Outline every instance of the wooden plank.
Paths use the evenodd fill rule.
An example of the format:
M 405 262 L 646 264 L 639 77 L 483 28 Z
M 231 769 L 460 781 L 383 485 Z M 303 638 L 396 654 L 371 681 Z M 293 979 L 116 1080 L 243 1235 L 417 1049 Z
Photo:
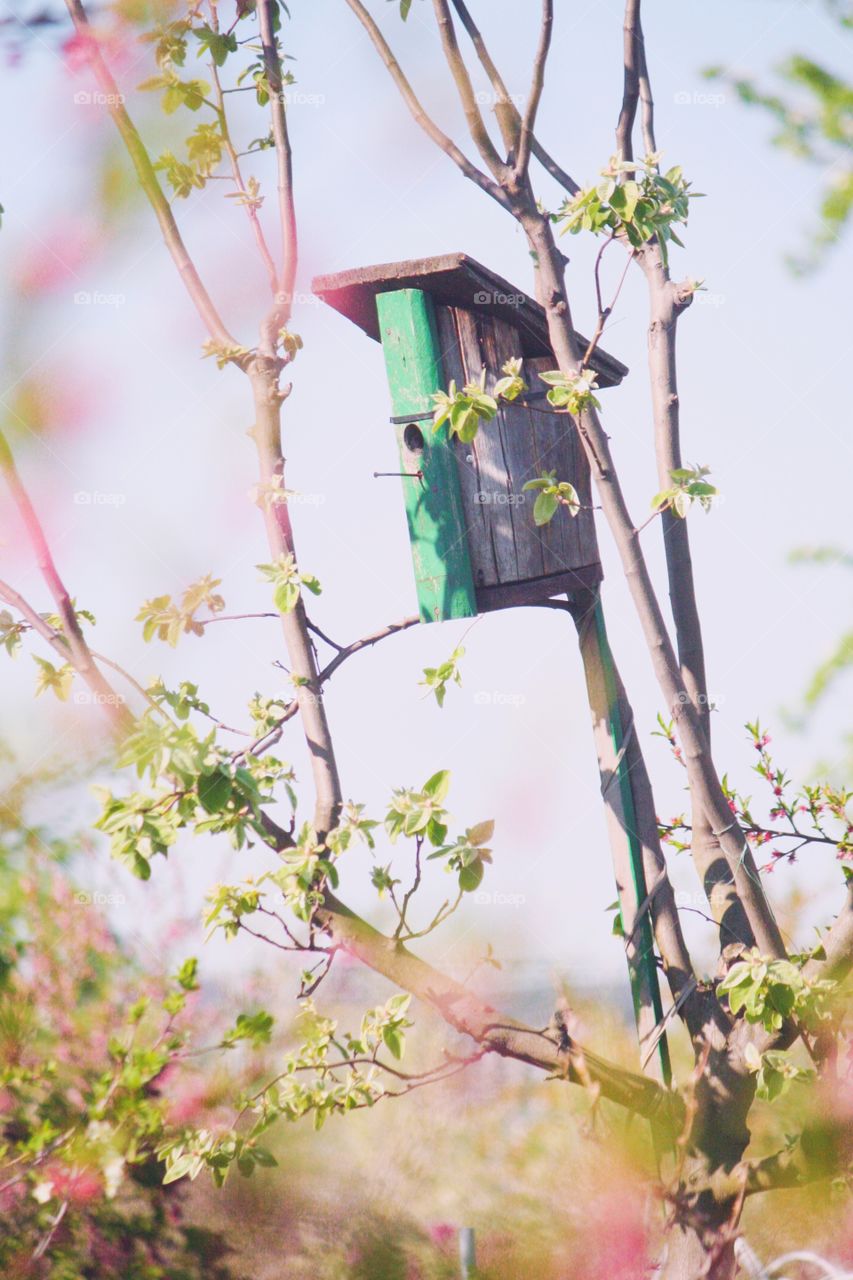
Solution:
M 497 575 L 493 580 L 485 578 L 483 585 L 490 585 L 494 582 L 516 582 L 520 576 L 511 514 L 509 469 L 500 431 L 500 424 L 497 419 L 490 423 L 481 423 L 475 440 L 469 446 L 457 441 L 454 446 L 457 458 L 476 455 L 480 489 L 476 499 L 483 508 L 486 535 L 491 543 Z M 494 370 L 488 368 L 483 349 L 477 317 L 469 310 L 457 309 L 455 315 L 460 348 L 465 374 L 465 381 L 478 382 L 484 367 L 487 373 L 487 390 L 494 387 Z
M 465 445 L 454 440 L 453 447 L 459 480 L 468 544 L 468 550 L 476 589 L 499 582 L 497 568 L 487 520 L 487 505 L 480 500 L 483 490 L 477 455 L 473 445 Z M 444 372 L 448 384 L 453 379 L 460 388 L 467 379 L 462 360 L 454 308 L 439 306 L 436 310 L 437 329 Z
M 558 516 L 541 532 L 558 568 L 564 569 L 599 563 L 599 555 L 592 504 L 589 470 L 574 422 L 567 414 L 547 413 L 547 400 L 537 400 L 535 409 L 530 410 L 537 445 L 536 466 L 541 470 L 557 470 L 557 479 L 571 482 L 576 489 L 583 508 L 574 519 L 566 513 Z M 531 393 L 545 388 L 537 375 L 555 368 L 554 357 L 539 358 L 525 360 L 526 379 Z M 549 534 L 552 525 L 555 531 Z
M 520 404 L 503 402 L 494 422 L 485 429 L 496 431 L 499 435 L 508 473 L 509 512 L 516 555 L 518 579 L 534 579 L 563 568 L 562 564 L 552 564 L 546 555 L 547 543 L 532 519 L 536 493 L 524 491 L 524 483 L 538 473 L 534 468 L 535 424 L 528 409 Z M 502 320 L 478 317 L 478 327 L 488 371 L 487 389 L 492 391 L 495 383 L 503 374 L 503 367 L 507 360 L 522 355 L 518 330 Z
M 401 469 L 407 476 L 402 481 L 421 619 L 426 622 L 476 615 L 476 602 L 457 467 L 445 426 L 435 433 L 427 416 L 433 408 L 432 394 L 446 385 L 439 350 L 432 304 L 428 295 L 417 289 L 403 289 L 377 295 L 376 305 L 394 417 L 422 415 L 418 423 L 396 425 Z M 413 436 L 420 434 L 419 447 L 410 447 Z

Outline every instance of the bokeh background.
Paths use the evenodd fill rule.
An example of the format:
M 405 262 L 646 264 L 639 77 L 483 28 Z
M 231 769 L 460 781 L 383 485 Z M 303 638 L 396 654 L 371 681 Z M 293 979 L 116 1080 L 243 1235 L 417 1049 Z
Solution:
M 144 645 L 135 615 L 143 599 L 180 590 L 208 571 L 220 578 L 229 614 L 268 608 L 268 591 L 254 567 L 267 556 L 252 490 L 251 406 L 241 376 L 201 358 L 202 330 L 130 177 L 91 79 L 53 29 L 42 29 L 9 59 L 0 82 L 3 146 L 0 331 L 4 420 L 67 584 L 99 621 L 93 644 L 145 679 L 193 680 L 224 722 L 244 724 L 250 696 L 286 690 L 276 622 L 222 623 L 172 649 Z M 844 70 L 838 30 L 821 3 L 720 0 L 714 6 L 651 6 L 644 20 L 664 162 L 681 164 L 699 192 L 674 270 L 706 282 L 680 326 L 680 386 L 685 457 L 710 466 L 723 498 L 710 515 L 689 518 L 705 631 L 717 764 L 749 791 L 754 752 L 742 724 L 760 715 L 783 766 L 809 779 L 818 760 L 839 769 L 846 721 L 840 694 L 802 725 L 792 722 L 811 674 L 849 618 L 849 588 L 836 567 L 789 565 L 793 549 L 849 540 L 850 243 L 838 244 L 819 273 L 796 279 L 783 263 L 813 225 L 815 202 L 829 175 L 770 148 L 768 120 L 744 110 L 726 86 L 702 76 L 711 64 L 764 74 L 796 49 Z M 543 610 L 514 610 L 465 623 L 419 627 L 349 661 L 334 678 L 327 697 L 346 794 L 378 816 L 393 786 L 420 784 L 439 767 L 453 771 L 450 806 L 461 824 L 496 819 L 495 861 L 477 897 L 424 950 L 436 963 L 463 974 L 489 942 L 504 965 L 492 989 L 546 1021 L 556 985 L 626 1007 L 628 977 L 606 910 L 614 894 L 579 659 L 570 620 Z M 310 294 L 314 274 L 461 249 L 529 292 L 532 268 L 520 231 L 419 134 L 354 19 L 334 0 L 293 0 L 285 43 L 296 79 L 289 107 L 302 252 L 293 327 L 304 338 L 285 412 L 285 448 L 301 564 L 324 585 L 312 612 L 324 631 L 345 642 L 416 610 L 401 494 L 396 481 L 372 477 L 397 466 L 381 349 Z M 621 95 L 621 5 L 608 1 L 560 8 L 539 131 L 544 143 L 582 184 L 608 162 Z M 108 925 L 154 963 L 201 947 L 200 905 L 213 880 L 241 878 L 264 865 L 259 856 L 186 839 L 146 887 L 112 864 L 96 838 L 78 876 L 105 895 Z M 217 181 L 174 208 L 183 234 L 230 328 L 251 346 L 266 290 L 247 221 Z M 604 398 L 605 419 L 635 519 L 643 519 L 656 487 L 645 364 L 646 288 L 639 272 L 630 275 L 602 342 L 632 373 Z M 4 741 L 15 753 L 7 777 L 68 758 L 88 768 L 105 745 L 95 711 L 84 703 L 33 702 L 34 664 L 27 654 L 0 664 Z M 600 527 L 608 627 L 654 773 L 662 818 L 684 809 L 683 775 L 652 731 L 661 702 L 605 528 Z M 375 6 L 418 90 L 442 126 L 461 137 L 463 126 L 424 0 L 415 0 L 405 27 L 391 5 Z M 801 940 L 832 911 L 841 879 L 831 857 L 812 855 L 798 868 L 778 871 L 771 886 Z M 490 0 L 484 26 L 512 93 L 525 94 L 535 31 L 524 4 Z M 174 145 L 179 127 L 134 87 L 150 73 L 150 51 L 131 44 L 115 49 L 116 77 L 152 150 Z M 0 498 L 0 572 L 39 608 L 50 606 L 7 496 Z M 257 948 L 211 942 L 202 951 L 202 975 L 227 993 L 272 968 Z M 594 327 L 593 244 L 567 243 L 572 310 L 581 331 Z M 464 636 L 463 683 L 440 710 L 417 682 Z M 69 830 L 97 810 L 87 789 L 57 787 L 38 818 Z M 360 853 L 343 873 L 342 895 L 381 922 Z M 234 95 L 233 129 L 245 146 L 268 127 L 250 94 Z M 702 902 L 687 855 L 672 864 L 683 905 Z M 698 915 L 686 916 L 687 932 L 710 961 L 713 937 Z M 643 541 L 664 594 L 659 529 L 650 526 Z M 281 750 L 305 777 L 305 757 L 295 723 Z M 268 196 L 274 189 L 272 152 L 250 163 Z M 439 872 L 424 893 L 424 914 L 444 896 Z M 14 0 L 3 16 L 25 20 L 33 10 Z M 560 196 L 543 174 L 538 189 L 552 207 Z

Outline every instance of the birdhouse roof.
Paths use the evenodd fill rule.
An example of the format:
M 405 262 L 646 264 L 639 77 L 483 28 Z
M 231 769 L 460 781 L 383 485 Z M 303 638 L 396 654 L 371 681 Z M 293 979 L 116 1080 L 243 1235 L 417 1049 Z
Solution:
M 312 282 L 313 293 L 356 324 L 375 340 L 380 340 L 375 298 L 378 293 L 414 287 L 429 293 L 436 303 L 463 308 L 497 317 L 514 326 L 520 335 L 523 356 L 538 357 L 549 355 L 551 350 L 545 311 L 539 303 L 464 253 L 452 253 L 435 257 L 368 266 L 316 277 Z M 618 385 L 628 371 L 625 365 L 598 346 L 590 361 L 602 387 Z M 583 350 L 588 344 L 588 339 L 576 332 L 577 343 Z

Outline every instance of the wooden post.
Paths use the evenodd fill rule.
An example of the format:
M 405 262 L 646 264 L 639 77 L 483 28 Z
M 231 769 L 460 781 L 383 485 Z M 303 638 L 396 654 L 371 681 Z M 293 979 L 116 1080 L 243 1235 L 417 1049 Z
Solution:
M 462 1227 L 459 1231 L 459 1249 L 462 1280 L 474 1280 L 476 1269 L 475 1234 L 474 1229 L 470 1227 Z
M 376 304 L 399 447 L 404 497 L 411 543 L 420 615 L 423 622 L 476 616 L 477 608 L 457 468 L 446 425 L 437 432 L 432 431 L 433 393 L 445 387 L 431 298 L 420 289 L 402 289 L 376 295 Z
M 629 748 L 634 726 L 623 719 L 627 704 L 621 692 L 607 636 L 600 597 L 597 591 L 589 595 L 573 609 L 587 688 L 610 840 L 643 1070 L 670 1086 L 671 1068 L 666 1034 L 660 1030 L 663 1014 L 643 858 L 643 843 L 635 808 Z

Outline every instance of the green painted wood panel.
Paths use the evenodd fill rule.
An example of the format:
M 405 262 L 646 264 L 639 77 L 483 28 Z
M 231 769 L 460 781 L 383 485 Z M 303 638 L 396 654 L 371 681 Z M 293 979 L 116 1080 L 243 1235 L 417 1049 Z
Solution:
M 657 1071 L 666 1087 L 671 1084 L 672 1074 L 667 1035 L 658 1031 L 663 1021 L 663 1013 L 651 920 L 647 909 L 648 897 L 641 840 L 638 834 L 631 777 L 624 750 L 625 736 L 620 709 L 613 658 L 607 635 L 600 595 L 595 603 L 594 632 L 608 712 L 607 721 L 616 767 L 621 805 L 621 820 L 630 872 L 630 888 L 622 879 L 621 872 L 616 873 L 623 924 L 634 921 L 636 911 L 641 909 L 642 915 L 633 928 L 633 940 L 627 948 L 628 965 L 641 1050 L 646 1051 L 648 1041 L 659 1035 L 654 1048 Z
M 406 424 L 396 424 L 404 496 L 421 620 L 426 622 L 474 616 L 477 611 L 463 506 L 455 459 L 445 426 L 434 433 L 430 417 L 424 417 L 407 428 Z M 376 303 L 393 413 L 394 418 L 432 414 L 432 394 L 445 386 L 431 298 L 419 289 L 402 289 L 377 295 Z M 422 439 L 411 447 L 418 430 Z

